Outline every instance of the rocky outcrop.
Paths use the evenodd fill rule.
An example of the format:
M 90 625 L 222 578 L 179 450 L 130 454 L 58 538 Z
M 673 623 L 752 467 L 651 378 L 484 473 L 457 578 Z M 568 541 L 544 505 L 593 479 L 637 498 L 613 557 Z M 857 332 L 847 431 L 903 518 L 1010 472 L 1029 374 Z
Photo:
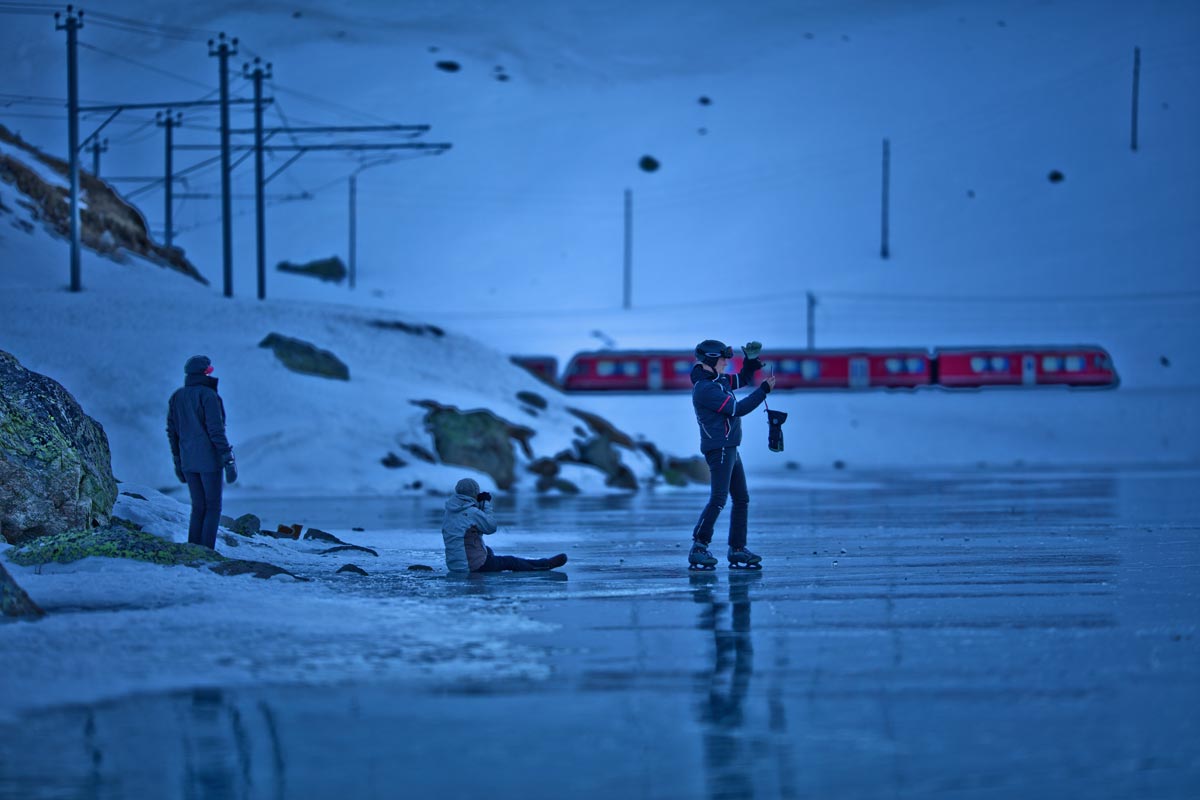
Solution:
M 509 490 L 515 482 L 515 457 L 513 447 L 514 440 L 528 459 L 534 457 L 529 442 L 534 434 L 533 429 L 511 423 L 486 410 L 465 412 L 430 401 L 414 401 L 417 405 L 427 409 L 424 425 L 432 436 L 437 453 L 443 463 L 468 467 L 490 475 L 500 490 Z
M 106 434 L 99 423 L 87 416 L 69 392 L 54 380 L 23 368 L 14 356 L 0 350 L 0 488 L 0 533 L 9 543 L 20 544 L 40 537 L 107 524 L 119 490 L 111 472 L 111 456 Z
M 0 615 L 11 617 L 33 619 L 43 616 L 44 612 L 31 600 L 27 594 L 12 578 L 4 567 L 0 564 Z
M 123 252 L 133 253 L 161 266 L 172 269 L 204 284 L 209 283 L 188 260 L 181 249 L 162 245 L 152 241 L 146 221 L 138 209 L 124 200 L 103 180 L 80 170 L 80 236 L 83 246 L 120 261 Z M 20 160 L 0 152 L 0 180 L 13 186 L 29 202 L 23 203 L 36 221 L 61 238 L 69 235 L 70 212 L 68 190 L 64 186 L 47 182 L 29 163 L 38 162 L 46 169 L 68 179 L 68 166 L 64 161 L 44 154 L 0 124 L 0 140 L 26 154 Z
M 259 347 L 271 349 L 284 366 L 294 372 L 332 379 L 349 381 L 350 377 L 348 366 L 332 353 L 321 349 L 308 342 L 274 333 L 270 333 L 259 343 Z
M 264 562 L 244 560 L 232 560 L 226 559 L 217 564 L 210 566 L 210 570 L 222 576 L 235 576 L 248 574 L 261 579 L 268 579 L 277 575 L 285 575 L 300 581 L 308 581 L 309 579 L 298 576 L 280 567 Z
M 199 545 L 175 543 L 122 524 L 115 524 L 108 527 L 71 531 L 40 538 L 8 552 L 8 559 L 25 567 L 53 563 L 69 563 L 88 557 L 124 558 L 166 565 L 180 565 L 197 566 L 225 559 L 219 553 Z
M 330 282 L 339 283 L 347 277 L 348 272 L 346 267 L 339 257 L 333 256 L 323 259 L 319 259 L 303 264 L 293 264 L 287 261 L 281 262 L 277 265 L 277 270 L 281 272 L 306 276 L 314 277 L 324 282 Z

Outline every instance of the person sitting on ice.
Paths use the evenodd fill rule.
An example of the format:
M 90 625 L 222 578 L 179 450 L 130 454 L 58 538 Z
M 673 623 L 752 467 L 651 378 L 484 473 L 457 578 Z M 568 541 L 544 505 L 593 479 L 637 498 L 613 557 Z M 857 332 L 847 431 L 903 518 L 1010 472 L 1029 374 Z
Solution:
M 490 547 L 483 544 L 482 536 L 495 533 L 498 528 L 491 513 L 492 498 L 490 493 L 481 491 L 478 483 L 470 477 L 457 481 L 453 495 L 448 498 L 445 504 L 446 511 L 442 528 L 446 563 L 449 570 L 455 573 L 515 571 L 546 571 L 564 565 L 568 559 L 564 553 L 547 558 L 531 560 L 514 556 L 497 556 Z

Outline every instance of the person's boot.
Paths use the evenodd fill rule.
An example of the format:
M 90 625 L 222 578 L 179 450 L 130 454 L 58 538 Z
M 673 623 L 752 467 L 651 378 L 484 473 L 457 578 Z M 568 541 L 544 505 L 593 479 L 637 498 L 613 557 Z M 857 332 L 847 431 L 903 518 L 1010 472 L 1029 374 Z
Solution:
M 548 570 L 563 566 L 567 563 L 568 559 L 567 555 L 561 553 L 548 558 L 540 559 L 535 562 L 538 570 Z
M 758 555 L 751 552 L 743 546 L 739 548 L 730 548 L 727 555 L 730 569 L 747 569 L 756 570 L 762 568 L 761 564 L 762 558 Z
M 688 555 L 689 567 L 690 570 L 702 570 L 706 571 L 715 569 L 718 559 L 709 552 L 706 545 L 695 540 Z

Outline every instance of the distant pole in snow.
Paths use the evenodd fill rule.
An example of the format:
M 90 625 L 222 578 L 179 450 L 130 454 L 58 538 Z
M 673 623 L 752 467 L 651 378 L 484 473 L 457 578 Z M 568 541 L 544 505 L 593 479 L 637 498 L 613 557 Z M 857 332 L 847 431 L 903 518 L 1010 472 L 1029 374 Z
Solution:
M 228 65 L 229 57 L 237 54 L 237 37 L 227 41 L 223 31 L 216 41 L 208 40 L 209 56 L 219 58 L 221 165 L 222 207 L 224 297 L 233 297 L 232 274 L 232 227 L 230 141 Z
M 92 172 L 93 176 L 98 178 L 100 174 L 100 156 L 102 152 L 107 152 L 108 148 L 108 139 L 101 140 L 96 137 L 90 146 L 92 153 L 93 160 L 92 167 Z
M 80 246 L 79 171 L 79 119 L 77 33 L 83 25 L 83 11 L 74 12 L 73 7 L 68 4 L 64 21 L 60 22 L 61 13 L 54 13 L 56 30 L 65 30 L 67 35 L 68 109 L 69 194 L 70 216 L 69 228 L 70 242 L 70 292 L 81 292 Z
M 1131 137 L 1131 150 L 1135 153 L 1138 149 L 1138 116 L 1139 94 L 1140 68 L 1140 47 L 1134 47 L 1134 54 L 1132 94 Z
M 349 239 L 348 262 L 348 285 L 351 290 L 355 289 L 356 281 L 356 194 L 357 172 L 349 176 Z
M 882 200 L 881 223 L 881 247 L 880 254 L 882 259 L 888 259 L 890 254 L 889 245 L 889 195 L 890 173 L 890 142 L 886 137 L 883 141 L 882 160 Z
M 264 168 L 263 104 L 262 87 L 263 79 L 272 79 L 272 66 L 269 62 L 264 69 L 260 58 L 255 57 L 252 69 L 250 64 L 243 64 L 243 77 L 252 80 L 254 85 L 255 156 L 256 244 L 257 276 L 257 294 L 259 301 L 266 298 L 265 284 L 265 191 Z
M 807 335 L 806 339 L 807 345 L 807 349 L 812 350 L 815 346 L 815 308 L 817 304 L 817 300 L 814 292 L 808 291 L 806 294 L 806 327 Z
M 173 129 L 181 124 L 182 114 L 177 112 L 173 115 L 169 108 L 165 113 L 156 113 L 156 123 L 165 129 L 165 154 L 164 175 L 165 197 L 165 246 L 170 249 L 173 245 L 173 185 L 174 181 L 173 170 Z
M 624 257 L 623 280 L 623 308 L 627 310 L 631 309 L 632 301 L 632 228 L 633 223 L 632 210 L 632 192 L 629 188 L 624 193 Z

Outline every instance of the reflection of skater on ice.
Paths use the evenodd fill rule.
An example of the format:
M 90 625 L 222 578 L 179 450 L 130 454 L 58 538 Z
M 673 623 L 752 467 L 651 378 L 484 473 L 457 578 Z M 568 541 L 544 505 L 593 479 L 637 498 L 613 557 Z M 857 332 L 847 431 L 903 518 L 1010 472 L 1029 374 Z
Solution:
M 454 493 L 445 503 L 446 511 L 442 528 L 447 567 L 452 572 L 545 571 L 564 565 L 568 561 L 565 553 L 542 559 L 526 559 L 514 556 L 499 556 L 483 543 L 482 536 L 495 533 L 497 529 L 492 513 L 492 495 L 481 491 L 477 481 L 465 477 L 456 484 Z
M 757 357 L 761 350 L 761 343 L 751 341 L 743 348 L 744 358 L 741 372 L 726 375 L 724 371 L 733 355 L 732 348 L 717 340 L 705 340 L 695 347 L 695 353 L 698 360 L 691 373 L 693 405 L 700 430 L 701 449 L 710 470 L 711 486 L 710 497 L 693 531 L 693 543 L 688 557 L 690 570 L 712 570 L 718 561 L 709 551 L 715 523 L 728 498 L 732 497 L 727 555 L 731 568 L 760 568 L 761 557 L 746 549 L 749 498 L 744 470 L 738 451 L 742 438 L 740 418 L 757 408 L 775 385 L 774 375 L 769 376 L 751 394 L 737 402 L 733 392 L 750 384 L 762 363 Z
M 717 600 L 717 576 L 697 571 L 690 576 L 695 603 L 703 605 L 696 628 L 711 631 L 713 636 L 713 663 L 706 687 L 701 683 L 701 691 L 707 688 L 706 697 L 697 704 L 698 718 L 704 728 L 703 746 L 711 796 L 725 798 L 754 797 L 755 765 L 752 761 L 754 754 L 745 741 L 743 705 L 748 693 L 753 672 L 753 647 L 751 639 L 750 584 L 762 578 L 760 572 L 743 571 L 729 575 L 728 604 Z M 722 626 L 722 615 L 726 607 L 730 608 L 728 628 Z

